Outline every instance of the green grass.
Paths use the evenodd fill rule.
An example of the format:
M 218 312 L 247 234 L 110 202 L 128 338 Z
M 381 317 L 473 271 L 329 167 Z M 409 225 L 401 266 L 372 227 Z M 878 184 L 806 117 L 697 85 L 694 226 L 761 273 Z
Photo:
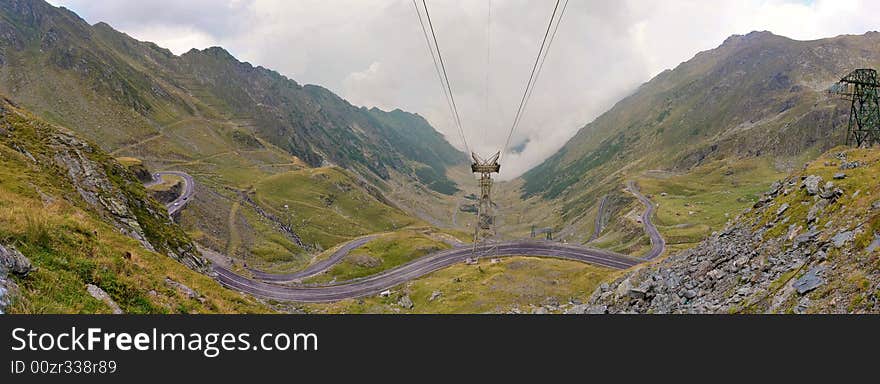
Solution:
M 326 273 L 311 278 L 307 282 L 324 282 L 335 281 L 339 282 L 375 274 L 379 272 L 393 268 L 434 252 L 449 248 L 449 246 L 422 233 L 414 231 L 401 231 L 382 236 L 367 243 L 351 252 L 338 264 L 329 269 Z
M 121 164 L 127 167 L 135 166 L 138 165 L 142 165 L 142 161 L 139 159 L 131 157 L 119 157 L 115 159 Z
M 166 255 L 146 250 L 138 241 L 124 235 L 91 207 L 80 199 L 63 170 L 52 162 L 54 150 L 45 144 L 56 129 L 9 105 L 2 105 L 0 109 L 0 124 L 8 128 L 11 135 L 0 138 L 0 242 L 17 247 L 38 268 L 25 277 L 13 277 L 21 291 L 8 310 L 13 313 L 108 313 L 111 309 L 87 293 L 85 284 L 95 284 L 108 293 L 126 313 L 219 312 L 265 312 L 269 310 L 255 300 L 225 289 L 209 277 L 193 271 Z M 127 170 L 105 153 L 96 150 L 83 153 L 103 172 L 114 190 L 125 197 L 145 234 L 157 249 L 175 248 L 187 245 L 189 241 L 178 228 L 149 213 L 158 211 L 162 208 L 146 196 L 146 192 Z M 163 281 L 167 277 L 187 285 L 204 296 L 204 301 L 194 300 L 167 286 Z M 37 159 L 36 164 L 13 148 L 24 148 Z
M 224 289 L 208 277 L 192 271 L 169 257 L 145 250 L 138 242 L 121 234 L 86 211 L 60 200 L 46 205 L 41 201 L 16 192 L 23 185 L 11 182 L 14 178 L 8 176 L 17 168 L 5 161 L 0 162 L 0 242 L 15 245 L 38 269 L 24 278 L 15 277 L 22 293 L 8 310 L 13 313 L 109 313 L 109 308 L 86 293 L 85 285 L 91 283 L 103 288 L 127 313 L 172 313 L 184 308 L 186 312 L 253 312 L 266 310 L 253 300 Z M 166 276 L 190 286 L 205 296 L 206 301 L 201 303 L 166 287 L 163 280 Z M 53 188 L 50 181 L 35 179 L 28 180 L 40 186 L 44 192 Z
M 775 171 L 767 159 L 752 159 L 715 161 L 694 169 L 687 173 L 664 178 L 657 178 L 646 176 L 638 177 L 638 183 L 644 194 L 649 195 L 657 206 L 655 222 L 670 246 L 688 247 L 694 245 L 714 231 L 721 229 L 727 222 L 744 209 L 754 204 L 773 181 L 783 178 L 785 174 Z
M 175 175 L 162 175 L 161 177 L 162 181 L 158 184 L 152 185 L 147 190 L 154 191 L 166 191 L 170 189 L 176 185 L 183 182 L 183 178 L 179 176 Z
M 334 168 L 317 168 L 283 173 L 266 178 L 255 185 L 257 203 L 283 220 L 289 220 L 297 233 L 309 244 L 316 244 L 325 249 L 344 241 L 370 233 L 395 231 L 410 226 L 423 224 L 419 220 L 411 218 L 402 211 L 389 207 L 371 195 L 344 171 Z
M 436 272 L 393 289 L 389 297 L 372 296 L 361 299 L 354 299 L 328 304 L 307 304 L 304 309 L 313 313 L 500 313 L 516 308 L 528 313 L 532 305 L 537 306 L 543 304 L 549 297 L 563 304 L 573 298 L 584 301 L 602 281 L 613 278 L 618 272 L 608 269 L 571 261 L 528 257 L 503 258 L 499 263 L 482 262 L 476 266 L 460 264 Z M 408 295 L 415 305 L 411 310 L 395 305 L 403 294 Z M 441 291 L 441 296 L 432 301 L 428 300 L 435 291 Z
M 875 150 L 853 149 L 839 147 L 829 151 L 823 156 L 811 162 L 800 174 L 804 176 L 815 175 L 822 177 L 821 189 L 829 181 L 844 192 L 843 196 L 827 206 L 815 224 L 820 228 L 830 221 L 838 227 L 850 227 L 854 219 L 863 219 L 872 229 L 877 230 L 879 220 L 875 217 L 865 219 L 864 215 L 872 203 L 876 201 L 878 194 L 878 168 L 880 168 L 880 152 Z M 788 202 L 790 207 L 785 214 L 789 219 L 788 224 L 806 226 L 806 217 L 816 198 L 806 194 L 805 190 L 800 188 L 800 178 L 787 196 L 781 196 L 774 201 L 776 207 Z M 839 152 L 846 152 L 848 161 L 860 161 L 863 167 L 842 171 L 838 167 L 841 161 L 832 156 Z M 755 225 L 766 225 L 776 219 L 775 209 L 768 209 Z M 780 236 L 789 229 L 789 225 L 776 225 L 767 232 L 767 236 Z M 867 245 L 873 237 L 873 231 L 864 231 L 862 237 L 857 240 L 857 244 Z M 844 180 L 833 180 L 833 176 L 838 173 L 847 174 Z M 859 194 L 853 197 L 858 190 Z

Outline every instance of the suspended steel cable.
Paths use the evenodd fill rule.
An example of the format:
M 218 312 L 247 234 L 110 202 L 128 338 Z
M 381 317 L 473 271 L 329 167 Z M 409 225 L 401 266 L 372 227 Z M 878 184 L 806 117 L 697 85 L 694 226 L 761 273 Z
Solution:
M 468 153 L 471 153 L 461 122 L 460 116 L 455 102 L 454 95 L 448 76 L 445 65 L 433 25 L 427 5 L 425 0 L 421 0 L 423 5 L 428 23 L 433 39 L 443 76 L 443 80 L 445 80 L 446 88 L 448 91 L 449 99 L 451 102 L 453 115 L 463 142 Z M 424 31 L 424 24 L 422 24 L 423 29 Z
M 537 71 L 535 75 L 535 79 L 530 90 L 529 89 L 528 93 L 519 122 L 522 120 L 526 110 L 527 110 L 530 99 L 542 72 L 543 67 L 549 52 L 551 46 L 554 41 L 566 9 L 568 4 L 569 0 L 566 0 L 560 12 L 560 14 L 557 20 L 552 34 L 542 57 Z
M 502 153 L 506 152 L 511 138 L 521 118 L 522 112 L 528 95 L 535 79 L 535 75 L 547 42 L 552 27 L 556 18 L 556 14 L 559 8 L 560 0 L 557 0 L 554 7 L 553 11 L 540 47 L 528 81 L 522 97 L 509 133 L 505 142 Z
M 486 64 L 485 87 L 485 108 L 484 112 L 487 117 L 489 113 L 490 87 L 490 79 L 491 57 L 491 37 L 492 15 L 492 0 L 488 0 L 487 23 L 487 45 Z M 484 129 L 485 132 L 485 126 Z
M 454 108 L 447 90 L 443 75 L 440 68 L 431 40 L 427 32 L 427 28 L 424 23 L 421 13 L 419 9 L 417 0 L 413 0 L 413 4 L 417 14 L 423 33 L 427 48 L 432 59 L 435 70 L 439 80 L 444 97 L 444 99 L 449 109 L 453 119 L 454 124 L 458 127 L 462 138 L 467 148 L 467 144 L 459 125 L 455 117 Z

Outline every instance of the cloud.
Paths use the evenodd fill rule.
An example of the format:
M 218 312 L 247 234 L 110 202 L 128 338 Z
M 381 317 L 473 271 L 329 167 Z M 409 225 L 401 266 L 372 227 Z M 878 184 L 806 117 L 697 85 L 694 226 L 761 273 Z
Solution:
M 90 22 L 104 21 L 137 38 L 153 41 L 178 53 L 219 44 L 243 60 L 278 70 L 301 83 L 316 83 L 331 89 L 354 104 L 390 109 L 399 108 L 422 114 L 455 145 L 464 148 L 441 91 L 411 0 L 229 0 L 223 1 L 189 0 L 122 1 L 52 0 L 79 13 Z M 601 0 L 571 0 L 558 34 L 520 126 L 512 137 L 511 146 L 527 142 L 522 153 L 509 153 L 504 159 L 504 178 L 515 177 L 557 151 L 576 131 L 651 77 L 721 43 L 728 36 L 762 29 L 801 40 L 879 29 L 880 2 L 869 0 L 671 0 L 667 1 L 631 0 L 612 2 Z M 522 0 L 492 0 L 491 61 L 487 67 L 487 0 L 427 1 L 471 149 L 487 155 L 504 144 L 554 3 Z M 487 71 L 489 95 L 487 106 Z

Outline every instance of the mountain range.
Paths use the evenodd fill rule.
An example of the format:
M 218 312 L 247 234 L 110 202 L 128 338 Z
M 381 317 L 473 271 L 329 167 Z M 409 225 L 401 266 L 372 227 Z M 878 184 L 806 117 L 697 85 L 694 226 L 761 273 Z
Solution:
M 254 270 L 282 274 L 297 272 L 331 258 L 342 245 L 358 239 L 361 247 L 309 283 L 323 284 L 375 274 L 470 240 L 476 187 L 462 154 L 417 113 L 355 106 L 319 85 L 302 85 L 270 69 L 240 61 L 222 48 L 193 49 L 179 56 L 150 42 L 139 41 L 103 23 L 90 25 L 74 13 L 39 0 L 5 0 L 0 7 L 0 257 L 16 261 L 9 272 L 0 267 L 0 289 L 20 293 L 12 312 L 256 312 L 269 311 L 394 312 L 416 310 L 501 312 L 542 301 L 559 311 L 559 300 L 579 297 L 578 311 L 628 312 L 797 311 L 819 301 L 821 311 L 874 310 L 858 284 L 877 284 L 876 274 L 856 279 L 868 262 L 848 258 L 878 249 L 873 176 L 879 158 L 870 150 L 842 150 L 850 104 L 827 92 L 832 84 L 855 68 L 880 68 L 880 32 L 800 42 L 764 31 L 732 36 L 720 45 L 652 78 L 575 134 L 559 151 L 514 181 L 495 184 L 500 238 L 524 238 L 534 229 L 549 228 L 555 240 L 641 257 L 653 246 L 643 227 L 645 204 L 657 204 L 653 220 L 667 247 L 658 267 L 620 273 L 597 267 L 572 267 L 568 262 L 524 259 L 493 262 L 484 269 L 455 266 L 443 273 L 408 282 L 392 295 L 304 307 L 261 302 L 222 288 L 206 275 L 212 263 L 246 275 Z M 185 207 L 169 218 L 161 202 L 174 205 L 186 179 L 155 176 L 158 171 L 175 171 L 193 177 L 195 190 Z M 793 285 L 809 272 L 836 280 L 818 291 L 832 299 L 805 296 Z M 760 246 L 760 255 L 740 263 L 734 254 Z M 690 282 L 674 281 L 668 289 L 651 282 L 671 278 L 671 273 Z M 835 263 L 835 272 L 825 272 L 826 259 L 812 256 L 820 253 Z M 639 188 L 650 202 L 639 201 L 631 188 Z M 839 246 L 829 247 L 841 233 L 849 233 Z M 474 300 L 472 292 L 485 292 L 491 299 Z M 529 279 L 528 287 L 513 281 L 514 275 Z M 820 187 L 805 180 L 835 181 Z M 547 290 L 559 297 L 539 297 Z
M 602 196 L 611 193 L 627 178 L 639 178 L 649 174 L 695 175 L 711 166 L 737 167 L 749 162 L 761 162 L 761 168 L 787 173 L 830 148 L 844 143 L 850 104 L 828 93 L 829 87 L 855 68 L 875 68 L 880 66 L 880 32 L 871 32 L 861 35 L 847 35 L 811 41 L 797 41 L 764 31 L 732 36 L 717 48 L 700 53 L 673 69 L 660 73 L 580 130 L 555 154 L 523 175 L 520 181 L 522 198 L 548 201 L 559 207 L 562 221 L 547 222 L 561 229 L 570 224 L 585 229 Z M 728 189 L 741 188 L 748 175 L 734 175 L 734 169 L 727 169 Z M 758 184 L 765 188 L 772 180 L 764 178 Z M 744 208 L 748 202 L 742 201 L 735 207 Z M 739 187 L 736 179 L 743 176 Z M 751 193 L 749 200 L 758 199 Z
M 320 86 L 302 85 L 274 71 L 239 61 L 222 48 L 194 49 L 179 56 L 152 43 L 135 40 L 104 23 L 90 25 L 73 13 L 38 0 L 13 0 L 0 3 L 0 63 L 3 69 L 0 79 L 0 90 L 14 97 L 17 102 L 53 122 L 75 129 L 110 151 L 162 134 L 163 128 L 182 120 L 198 118 L 216 122 L 233 122 L 312 166 L 331 164 L 356 171 L 380 184 L 394 171 L 410 176 L 443 193 L 453 193 L 457 188 L 444 174 L 448 166 L 463 163 L 465 156 L 450 145 L 420 116 L 397 110 L 390 112 L 356 107 Z

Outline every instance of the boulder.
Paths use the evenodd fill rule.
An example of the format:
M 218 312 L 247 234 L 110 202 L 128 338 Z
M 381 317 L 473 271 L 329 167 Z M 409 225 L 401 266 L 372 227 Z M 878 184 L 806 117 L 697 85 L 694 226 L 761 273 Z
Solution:
M 33 269 L 33 267 L 29 259 L 23 255 L 13 246 L 6 246 L 0 245 L 0 270 L 4 269 L 9 272 L 21 276 L 27 276 L 29 272 Z
M 805 294 L 815 289 L 824 284 L 824 280 L 821 275 L 824 271 L 825 267 L 820 265 L 812 268 L 803 276 L 794 282 L 793 287 L 797 290 L 798 294 Z
M 195 299 L 200 297 L 199 293 L 185 285 L 181 283 L 175 281 L 167 277 L 166 277 L 165 281 L 166 285 L 167 285 L 178 290 L 190 298 Z
M 801 185 L 801 188 L 806 189 L 807 194 L 812 196 L 818 194 L 822 180 L 821 176 L 811 175 L 804 179 Z
M 835 184 L 829 180 L 825 185 L 820 192 L 820 196 L 824 199 L 830 199 L 834 200 L 843 195 L 843 191 L 839 188 L 835 188 Z
M 631 288 L 627 293 L 628 296 L 632 298 L 642 300 L 640 299 L 645 299 L 647 292 L 646 288 L 641 287 L 637 287 L 635 288 Z
M 848 242 L 854 238 L 854 231 L 845 231 L 837 234 L 831 240 L 833 244 L 836 248 L 840 248 Z
M 846 174 L 844 173 L 836 173 L 835 175 L 834 173 L 833 179 L 837 180 L 841 180 L 846 178 Z
M 29 259 L 12 246 L 6 246 L 0 245 L 0 314 L 5 313 L 7 306 L 12 303 L 13 299 L 17 294 L 19 289 L 17 285 L 9 276 L 10 273 L 22 277 L 26 276 L 34 269 Z
M 797 248 L 802 244 L 812 242 L 820 232 L 815 230 L 812 230 L 797 236 L 794 240 L 794 247 Z
M 861 163 L 858 161 L 854 161 L 850 162 L 843 162 L 839 167 L 840 170 L 844 170 L 853 169 L 857 168 L 861 166 Z
M 434 290 L 428 300 L 429 302 L 437 299 L 442 296 L 442 292 L 438 290 Z
M 398 305 L 402 307 L 407 309 L 411 309 L 414 308 L 414 304 L 408 295 L 403 295 L 398 301 Z
M 707 273 L 708 277 L 714 280 L 718 280 L 724 277 L 726 274 L 723 270 L 719 269 L 715 269 Z
M 585 314 L 604 314 L 608 313 L 608 309 L 606 305 L 597 305 L 593 306 L 590 306 L 585 312 Z
M 807 224 L 811 224 L 817 221 L 820 215 L 829 204 L 828 200 L 822 199 L 817 202 L 812 206 L 808 212 L 807 217 Z
M 124 312 L 122 310 L 114 300 L 104 290 L 97 286 L 92 284 L 87 284 L 86 287 L 87 292 L 94 298 L 105 303 L 109 307 L 110 307 L 113 314 L 121 314 Z
M 625 279 L 620 283 L 615 291 L 615 295 L 617 298 L 621 298 L 628 295 L 629 291 L 633 288 L 629 278 L 628 278 L 626 279 Z

